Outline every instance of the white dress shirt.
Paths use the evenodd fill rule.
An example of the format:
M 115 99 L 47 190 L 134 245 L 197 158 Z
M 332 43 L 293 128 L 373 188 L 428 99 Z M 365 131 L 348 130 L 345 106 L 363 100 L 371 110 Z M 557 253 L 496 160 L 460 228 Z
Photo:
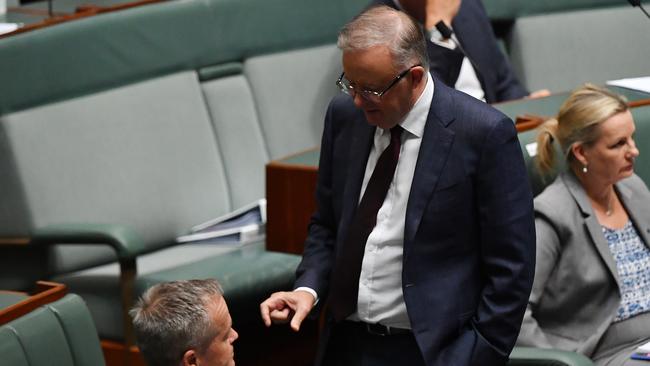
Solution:
M 413 107 L 400 124 L 404 130 L 401 137 L 400 154 L 394 177 L 383 203 L 378 212 L 376 225 L 369 235 L 366 243 L 359 282 L 358 302 L 357 311 L 347 319 L 382 324 L 388 326 L 409 329 L 411 328 L 403 297 L 401 276 L 402 272 L 403 244 L 406 210 L 418 155 L 434 91 L 433 79 L 428 72 L 425 88 Z M 368 157 L 359 202 L 362 197 L 380 155 L 390 143 L 390 131 L 377 127 L 374 136 L 374 142 Z M 293 291 L 306 291 L 313 295 L 318 303 L 319 296 L 312 288 L 300 287 Z
M 376 226 L 367 238 L 359 282 L 358 302 L 357 311 L 349 319 L 401 328 L 411 328 L 402 293 L 402 266 L 404 233 L 406 210 L 417 159 L 424 130 L 434 91 L 433 80 L 428 72 L 425 89 L 411 110 L 400 124 L 404 130 L 399 158 L 394 177 L 383 203 L 378 212 Z M 380 155 L 390 143 L 390 131 L 376 127 L 373 146 L 368 157 L 361 193 L 362 197 Z

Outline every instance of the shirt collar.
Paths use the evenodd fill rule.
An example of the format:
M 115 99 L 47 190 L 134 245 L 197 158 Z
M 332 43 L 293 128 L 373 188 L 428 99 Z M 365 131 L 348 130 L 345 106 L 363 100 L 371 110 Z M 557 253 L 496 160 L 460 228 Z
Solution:
M 427 78 L 425 88 L 412 108 L 408 113 L 400 124 L 404 130 L 417 137 L 422 138 L 434 92 L 434 82 L 429 72 L 426 72 Z

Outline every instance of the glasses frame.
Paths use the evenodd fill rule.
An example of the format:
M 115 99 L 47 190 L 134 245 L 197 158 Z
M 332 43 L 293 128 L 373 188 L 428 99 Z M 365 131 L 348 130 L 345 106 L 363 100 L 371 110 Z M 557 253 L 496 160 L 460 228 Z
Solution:
M 337 80 L 336 84 L 339 88 L 341 92 L 349 95 L 354 98 L 357 93 L 364 99 L 370 101 L 375 101 L 381 100 L 381 97 L 387 92 L 395 85 L 415 67 L 421 66 L 421 64 L 416 64 L 403 71 L 395 77 L 389 85 L 380 92 L 364 89 L 360 89 L 357 91 L 352 84 L 346 85 L 342 82 L 345 75 L 343 71 Z M 372 100 L 376 98 L 379 100 Z

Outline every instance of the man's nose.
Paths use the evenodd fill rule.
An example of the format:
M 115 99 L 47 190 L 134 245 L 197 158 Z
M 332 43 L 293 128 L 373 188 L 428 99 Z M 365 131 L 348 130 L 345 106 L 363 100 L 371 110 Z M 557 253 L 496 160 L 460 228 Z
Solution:
M 353 98 L 354 105 L 358 108 L 362 108 L 363 104 L 364 106 L 365 101 L 360 94 L 361 93 L 354 93 Z
M 231 343 L 232 343 L 236 340 L 238 339 L 238 332 L 236 330 L 232 329 L 231 329 L 232 333 L 231 338 Z

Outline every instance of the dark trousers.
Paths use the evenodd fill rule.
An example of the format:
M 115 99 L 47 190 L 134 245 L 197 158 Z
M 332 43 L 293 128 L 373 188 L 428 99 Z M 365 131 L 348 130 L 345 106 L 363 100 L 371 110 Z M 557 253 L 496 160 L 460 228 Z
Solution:
M 325 352 L 322 366 L 366 366 L 397 365 L 424 366 L 423 358 L 412 333 L 393 335 L 378 335 L 369 333 L 363 323 L 345 321 L 332 326 Z

